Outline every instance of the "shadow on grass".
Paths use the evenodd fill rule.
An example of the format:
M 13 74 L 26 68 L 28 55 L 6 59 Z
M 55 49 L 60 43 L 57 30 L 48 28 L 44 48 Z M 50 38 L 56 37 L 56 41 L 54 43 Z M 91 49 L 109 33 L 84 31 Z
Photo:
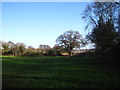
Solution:
M 6 77 L 11 78 L 17 78 L 21 79 L 19 78 L 24 79 L 22 78 L 26 79 L 25 78 L 31 79 L 29 78 L 34 79 L 39 80 L 37 79 L 41 80 L 39 79 L 44 80 L 42 79 L 49 80 L 54 80 L 66 82 L 74 82 L 74 80 L 70 80 L 63 78 L 65 79 L 56 78 L 50 77 L 52 78 L 48 77 L 42 77 L 30 76 L 24 76 L 12 75 L 4 75 L 5 78 L 8 78 Z

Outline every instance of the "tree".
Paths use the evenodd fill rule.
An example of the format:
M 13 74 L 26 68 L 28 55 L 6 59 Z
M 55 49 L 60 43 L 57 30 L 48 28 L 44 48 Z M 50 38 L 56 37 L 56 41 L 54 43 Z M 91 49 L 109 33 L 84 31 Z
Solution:
M 90 34 L 86 37 L 91 40 L 91 42 L 95 44 L 96 50 L 96 51 L 100 57 L 100 54 L 102 56 L 106 56 L 106 55 L 109 51 L 110 49 L 111 51 L 112 46 L 113 48 L 116 42 L 116 39 L 117 35 L 116 37 L 117 33 L 115 31 L 114 25 L 113 25 L 111 20 L 109 20 L 106 22 L 104 21 L 102 16 L 101 15 L 98 21 L 98 25 L 95 27 L 94 28 L 91 33 L 92 34 Z
M 39 45 L 39 49 L 40 53 L 42 53 L 46 55 L 48 54 L 48 51 L 52 48 L 50 46 L 45 44 L 44 45 L 40 44 L 42 45 Z
M 2 54 L 7 54 L 9 50 L 9 44 L 5 42 L 1 41 L 0 40 L 0 45 L 2 48 Z
M 56 42 L 60 47 L 65 48 L 63 49 L 69 53 L 69 55 L 72 55 L 72 52 L 73 48 L 81 48 L 79 47 L 85 45 L 85 40 L 83 39 L 81 34 L 78 33 L 80 32 L 69 30 L 71 31 L 66 31 L 65 33 L 61 35 L 56 39 Z
M 3 49 L 2 54 L 5 55 L 11 55 L 12 54 L 13 55 L 14 54 L 13 50 L 11 50 L 13 47 L 14 43 L 10 41 L 8 42 L 3 42 L 2 45 Z
M 24 51 L 25 51 L 26 45 L 23 43 L 16 43 L 16 44 L 18 47 L 18 53 L 19 55 L 23 55 Z
M 1 45 L 4 50 L 7 50 L 9 47 L 8 43 L 4 42 L 1 42 Z
M 111 48 L 116 47 L 116 51 L 119 47 L 120 39 L 118 27 L 119 14 L 118 9 L 119 11 L 119 4 L 117 4 L 114 2 L 93 2 L 93 3 L 87 6 L 83 13 L 83 19 L 88 22 L 86 26 L 87 29 L 91 24 L 92 27 L 91 32 L 88 33 L 87 37 L 91 42 L 95 44 L 96 50 L 97 52 L 101 52 L 102 53 L 97 55 L 105 56 L 106 53 L 113 50 L 113 49 Z
M 22 55 L 24 53 L 26 45 L 23 43 L 16 43 L 16 44 L 10 41 L 8 42 L 1 42 L 2 44 L 2 49 L 3 47 L 2 54 L 7 55 L 11 55 L 15 56 L 18 55 Z
M 19 51 L 18 53 L 19 49 L 18 46 L 16 44 L 12 44 L 10 48 L 9 52 L 11 52 L 13 56 L 14 56 L 18 55 Z
M 30 47 L 29 45 L 27 49 L 31 50 L 35 50 L 35 48 L 31 46 Z
M 53 50 L 54 50 L 54 54 L 57 56 L 61 55 L 62 49 L 59 45 L 55 44 L 57 45 L 54 45 Z
M 86 28 L 87 30 L 89 26 L 93 26 L 91 27 L 93 28 L 98 25 L 97 21 L 98 21 L 100 16 L 102 15 L 105 22 L 111 19 L 111 20 L 116 28 L 120 27 L 118 26 L 119 16 L 119 7 L 120 3 L 110 2 L 94 2 L 91 4 L 87 5 L 87 6 L 83 12 L 82 17 L 87 23 Z

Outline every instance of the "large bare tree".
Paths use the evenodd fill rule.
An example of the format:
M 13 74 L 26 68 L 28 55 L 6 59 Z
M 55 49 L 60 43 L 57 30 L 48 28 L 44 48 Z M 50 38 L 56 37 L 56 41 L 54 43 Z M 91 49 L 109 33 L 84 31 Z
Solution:
M 70 56 L 71 54 L 72 56 L 72 52 L 73 48 L 81 48 L 79 47 L 85 45 L 85 41 L 82 36 L 78 31 L 74 31 L 70 30 L 71 31 L 67 31 L 63 34 L 57 37 L 59 38 L 56 39 L 56 43 L 60 46 L 64 48 L 64 50 L 68 52 Z

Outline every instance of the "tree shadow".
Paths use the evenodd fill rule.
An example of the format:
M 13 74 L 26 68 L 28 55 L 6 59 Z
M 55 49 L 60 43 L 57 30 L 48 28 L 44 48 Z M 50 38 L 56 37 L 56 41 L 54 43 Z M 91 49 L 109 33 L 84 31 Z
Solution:
M 4 75 L 5 78 L 20 78 L 18 79 L 22 78 L 20 79 L 25 79 L 29 78 L 30 80 L 30 78 L 33 79 L 39 80 L 41 79 L 44 80 L 42 79 L 50 80 L 54 80 L 66 82 L 72 82 L 73 80 L 66 79 L 64 78 L 65 79 L 59 78 L 47 77 L 42 77 L 30 76 L 24 76 L 12 75 Z

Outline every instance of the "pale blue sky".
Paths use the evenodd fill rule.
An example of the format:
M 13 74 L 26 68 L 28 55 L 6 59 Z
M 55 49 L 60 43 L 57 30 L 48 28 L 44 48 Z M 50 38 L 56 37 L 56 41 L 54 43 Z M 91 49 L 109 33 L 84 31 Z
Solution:
M 51 46 L 52 48 L 55 44 L 55 41 L 58 36 L 62 34 L 66 31 L 71 30 L 79 31 L 80 33 L 84 35 L 88 33 L 84 31 L 85 23 L 82 19 L 81 16 L 82 13 L 87 4 L 91 3 L 90 2 L 86 3 L 88 2 L 15 2 L 3 2 L 2 5 L 2 21 L 3 23 L 2 40 L 8 42 L 6 41 L 11 41 L 16 43 L 18 42 L 22 42 L 26 44 L 27 46 L 31 46 L 30 45 L 36 48 L 38 48 L 40 44 L 47 44 Z

